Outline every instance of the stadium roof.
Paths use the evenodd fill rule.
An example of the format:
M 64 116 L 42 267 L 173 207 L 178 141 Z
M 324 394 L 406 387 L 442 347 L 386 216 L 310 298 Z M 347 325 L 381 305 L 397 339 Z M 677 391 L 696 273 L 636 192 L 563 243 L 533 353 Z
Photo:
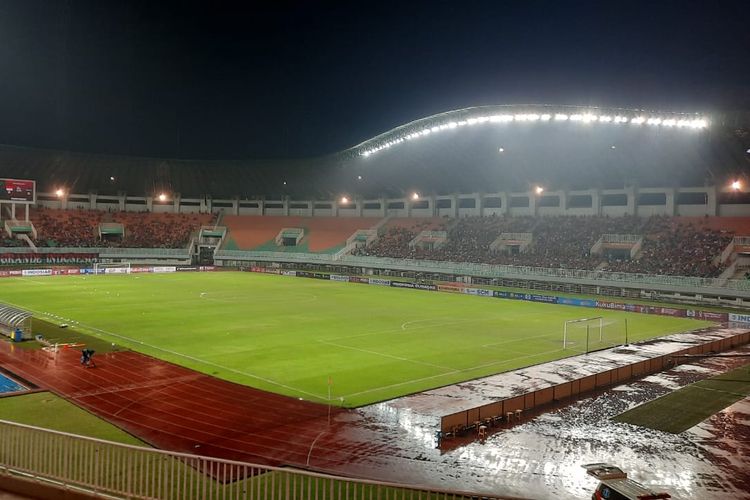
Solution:
M 208 195 L 215 197 L 280 197 L 329 199 L 343 193 L 363 197 L 396 196 L 415 190 L 421 193 L 485 192 L 525 190 L 539 182 L 550 188 L 621 187 L 625 185 L 658 186 L 673 185 L 690 186 L 722 183 L 748 169 L 750 135 L 741 116 L 710 116 L 637 110 L 587 108 L 570 106 L 520 105 L 472 107 L 433 115 L 399 126 L 342 152 L 322 157 L 295 160 L 255 159 L 238 161 L 169 159 L 113 156 L 0 146 L 0 163 L 4 177 L 36 179 L 39 191 L 53 192 L 60 187 L 71 193 L 149 195 L 165 191 L 189 197 Z

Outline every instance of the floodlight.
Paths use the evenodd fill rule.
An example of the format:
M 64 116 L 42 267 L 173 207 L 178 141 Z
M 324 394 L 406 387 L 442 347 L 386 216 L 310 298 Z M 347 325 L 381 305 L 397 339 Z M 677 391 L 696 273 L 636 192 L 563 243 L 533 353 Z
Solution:
M 569 116 L 566 114 L 561 114 L 559 113 L 555 115 L 555 120 L 558 121 L 565 121 L 569 119 Z
M 114 176 L 110 176 L 110 181 L 114 182 L 115 181 L 115 177 Z
M 158 196 L 159 201 L 163 201 L 162 202 L 166 201 L 167 197 L 165 193 L 160 193 Z
M 598 120 L 598 116 L 590 113 L 585 113 L 587 114 L 582 115 L 581 120 L 585 123 L 589 123 L 593 121 L 597 121 Z
M 538 195 L 543 193 L 544 192 L 544 188 L 540 186 L 536 186 L 535 191 Z
M 59 188 L 55 191 L 56 196 L 59 197 L 63 197 L 65 193 L 65 192 L 63 189 Z
M 732 182 L 730 186 L 732 190 L 737 191 L 739 191 L 742 187 L 742 183 L 738 180 L 736 180 Z
M 343 205 L 345 205 L 349 203 L 349 200 L 347 196 L 342 196 L 340 200 L 340 204 Z
M 357 180 L 361 180 L 363 179 L 362 175 L 358 175 L 357 178 Z
M 616 147 L 617 146 L 613 145 L 611 147 L 612 150 L 616 149 Z
M 644 123 L 646 120 L 644 117 L 640 116 L 639 117 L 635 117 L 630 120 L 630 123 L 633 124 L 639 125 Z
M 501 146 L 498 150 L 499 153 L 502 153 L 506 150 L 502 147 Z
M 283 185 L 287 186 L 285 185 L 287 185 L 287 181 L 283 181 Z
M 599 121 L 604 123 L 608 123 L 612 121 L 612 117 L 607 115 L 603 115 L 599 117 Z
M 418 200 L 419 200 L 420 197 L 418 193 L 417 192 L 413 192 L 411 196 L 411 199 L 415 201 Z
M 579 114 L 572 114 L 574 115 L 570 115 L 569 119 L 572 121 L 579 121 L 583 120 L 583 115 Z
M 748 154 L 750 154 L 750 149 L 749 149 L 745 152 Z
M 549 121 L 551 119 L 551 115 L 549 114 L 542 114 L 540 117 L 541 120 L 544 121 Z

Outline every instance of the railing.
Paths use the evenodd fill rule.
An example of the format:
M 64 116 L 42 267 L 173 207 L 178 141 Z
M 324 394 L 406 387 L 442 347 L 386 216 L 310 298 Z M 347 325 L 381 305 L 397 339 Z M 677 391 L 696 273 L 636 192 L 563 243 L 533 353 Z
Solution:
M 524 233 L 514 233 L 508 232 L 510 233 L 501 233 L 499 238 L 503 240 L 521 241 L 525 241 L 529 242 L 533 240 L 533 233 L 526 232 Z
M 447 237 L 447 231 L 433 230 L 426 230 L 422 231 L 409 242 L 409 247 L 413 248 L 415 246 L 419 243 L 424 240 L 433 240 L 436 242 L 442 242 L 446 241 Z
M 603 242 L 608 243 L 624 244 L 627 243 L 636 243 L 642 239 L 642 235 L 630 234 L 603 234 L 602 237 Z
M 129 498 L 244 500 L 367 499 L 462 499 L 477 498 L 476 494 L 373 481 L 346 478 L 292 469 L 266 466 L 121 444 L 0 420 L 0 474 L 19 474 L 50 482 L 66 488 L 80 488 L 93 494 Z M 480 496 L 489 499 L 510 498 L 497 496 Z
M 698 289 L 710 289 L 717 293 L 723 291 L 738 291 L 750 293 L 750 280 L 731 280 L 716 278 L 686 277 L 617 272 L 597 271 L 556 268 L 483 264 L 357 256 L 345 255 L 337 262 L 349 266 L 421 272 L 425 272 L 493 278 L 509 278 L 549 280 L 554 279 L 565 279 L 588 282 L 592 284 L 604 284 L 608 282 L 621 286 L 628 284 L 643 286 L 666 287 L 678 287 L 695 292 Z M 216 253 L 216 258 L 220 260 L 307 263 L 321 263 L 332 262 L 332 255 L 319 254 L 225 250 Z

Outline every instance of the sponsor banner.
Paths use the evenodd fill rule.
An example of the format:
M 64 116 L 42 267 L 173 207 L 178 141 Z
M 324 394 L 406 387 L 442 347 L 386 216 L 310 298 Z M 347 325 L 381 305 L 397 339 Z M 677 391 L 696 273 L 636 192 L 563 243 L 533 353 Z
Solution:
M 500 298 L 510 298 L 510 293 L 505 291 L 500 291 L 494 290 L 493 293 L 493 297 Z
M 68 275 L 78 275 L 80 272 L 81 271 L 77 268 L 66 269 Z
M 93 263 L 98 260 L 98 254 L 90 253 L 25 253 L 21 254 L 15 253 L 4 253 L 0 255 L 0 265 L 61 265 L 72 264 Z
M 441 284 L 437 286 L 437 290 L 440 291 L 455 293 L 463 293 L 465 286 L 457 284 Z
M 293 270 L 283 270 L 282 272 L 281 270 L 281 275 L 286 276 L 293 276 L 291 277 L 297 276 L 297 272 Z
M 150 267 L 131 267 L 131 273 L 147 273 L 152 272 L 152 268 Z
M 575 298 L 557 297 L 557 303 L 559 304 L 576 306 L 587 307 L 596 307 L 596 301 L 591 299 L 579 299 Z
M 128 268 L 120 267 L 118 268 L 105 268 L 104 271 L 105 274 L 128 274 L 130 270 Z
M 531 301 L 538 302 L 553 304 L 557 303 L 557 301 L 558 297 L 554 296 L 536 294 L 532 294 L 531 297 Z
M 88 275 L 89 274 L 94 274 L 94 269 L 90 268 L 83 268 L 79 269 L 80 274 Z
M 369 284 L 369 278 L 356 276 L 350 276 L 349 279 L 350 282 L 356 283 Z
M 349 278 L 348 276 L 331 274 L 329 278 L 332 281 L 345 282 L 349 282 Z
M 154 266 L 152 272 L 157 273 L 167 273 L 176 272 L 176 266 Z M 109 268 L 112 269 L 123 269 L 121 268 Z M 126 270 L 123 272 L 127 272 Z
M 729 313 L 728 316 L 728 320 L 732 322 L 743 323 L 750 323 L 750 314 L 743 314 Z M 717 314 L 719 313 L 715 313 L 713 314 Z M 698 311 L 701 312 L 703 311 Z
M 21 270 L 22 276 L 47 276 L 52 275 L 52 270 L 50 269 L 31 269 L 29 270 Z
M 376 278 L 369 278 L 368 282 L 372 285 L 389 286 L 391 285 L 391 280 Z
M 686 310 L 684 309 L 667 308 L 663 307 L 658 307 L 656 314 L 667 316 L 678 317 L 686 317 Z
M 52 275 L 56 276 L 61 275 L 66 275 L 68 274 L 66 269 L 53 269 L 52 271 Z
M 198 271 L 198 268 L 196 267 L 178 267 L 177 270 L 179 272 L 193 272 Z
M 736 318 L 750 318 L 750 315 L 744 315 L 740 314 L 715 312 L 711 311 L 693 310 L 687 310 L 686 315 L 692 318 L 713 321 L 725 322 L 728 321 L 744 322 L 746 320 L 740 319 L 732 319 L 733 315 Z
M 199 269 L 201 271 L 215 271 L 217 267 L 213 266 L 200 266 Z
M 596 300 L 596 307 L 598 308 L 616 310 L 625 310 L 625 304 L 616 302 Z
M 464 288 L 463 293 L 471 295 L 482 296 L 489 296 L 489 297 L 493 296 L 492 290 L 483 289 L 475 288 L 470 288 L 466 287 L 468 288 Z
M 9 276 L 22 276 L 23 274 L 24 273 L 20 270 L 10 270 L 9 272 L 8 270 Z
M 416 289 L 431 291 L 435 291 L 437 290 L 437 286 L 433 284 L 417 283 L 414 286 L 415 290 Z
M 8 271 L 6 271 L 0 270 L 0 277 L 9 277 L 10 275 Z
M 406 288 L 413 289 L 414 287 L 414 283 L 412 282 L 407 282 L 391 281 L 390 285 L 391 287 L 400 288 Z

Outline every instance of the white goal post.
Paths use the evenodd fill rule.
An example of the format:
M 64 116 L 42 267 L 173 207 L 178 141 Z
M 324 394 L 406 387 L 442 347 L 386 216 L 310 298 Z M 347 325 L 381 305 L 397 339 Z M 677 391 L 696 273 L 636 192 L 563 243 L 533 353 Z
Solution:
M 563 349 L 567 349 L 570 342 L 569 337 L 569 328 L 580 327 L 586 329 L 586 339 L 588 343 L 589 336 L 599 340 L 597 342 L 602 342 L 603 338 L 604 318 L 600 316 L 596 317 L 566 320 L 564 324 L 563 339 Z
M 94 270 L 95 274 L 131 274 L 131 266 L 130 262 L 112 263 L 100 263 L 96 262 L 98 263 L 94 263 Z

